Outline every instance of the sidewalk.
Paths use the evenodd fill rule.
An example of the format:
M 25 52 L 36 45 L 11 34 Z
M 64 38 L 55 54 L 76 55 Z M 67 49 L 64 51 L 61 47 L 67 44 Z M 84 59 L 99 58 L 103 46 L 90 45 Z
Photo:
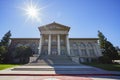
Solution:
M 120 72 L 114 71 L 108 71 L 104 70 L 94 67 L 84 65 L 78 66 L 26 66 L 22 65 L 24 66 L 19 66 L 12 68 L 7 69 L 5 70 L 1 70 L 0 72 L 0 76 L 4 76 L 9 75 L 7 76 L 11 75 L 9 76 L 16 76 L 14 75 L 19 76 L 48 76 L 52 75 L 52 76 L 67 75 L 86 75 L 84 76 L 91 75 L 109 75 L 109 76 L 111 75 L 116 76 L 120 76 Z

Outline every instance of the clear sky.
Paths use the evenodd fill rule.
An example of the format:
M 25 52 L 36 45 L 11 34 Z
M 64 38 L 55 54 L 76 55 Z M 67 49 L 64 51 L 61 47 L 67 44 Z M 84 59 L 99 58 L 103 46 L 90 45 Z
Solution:
M 39 38 L 40 36 L 40 34 L 38 28 L 39 26 L 51 23 L 54 21 L 62 24 L 71 27 L 71 29 L 69 33 L 69 37 L 78 38 L 96 38 L 98 33 L 96 32 L 99 30 L 106 36 L 108 40 L 114 44 L 116 46 L 120 46 L 120 0 L 33 0 L 33 3 L 37 5 L 38 8 L 43 8 L 39 12 L 41 15 L 38 17 L 42 20 L 40 21 L 28 19 L 28 15 L 25 15 L 26 12 L 20 8 L 25 8 L 25 7 L 29 2 L 29 0 L 0 0 L 0 39 L 2 38 L 5 33 L 9 30 L 11 30 L 12 36 L 14 38 Z

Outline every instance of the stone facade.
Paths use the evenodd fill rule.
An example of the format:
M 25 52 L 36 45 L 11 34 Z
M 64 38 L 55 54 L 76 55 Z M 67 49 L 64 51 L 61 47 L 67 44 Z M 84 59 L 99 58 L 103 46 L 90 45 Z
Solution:
M 36 55 L 38 53 L 39 39 L 40 38 L 11 38 L 11 42 L 10 46 L 11 50 L 13 50 L 17 47 L 22 46 L 27 46 L 31 47 L 31 48 Z
M 75 61 L 86 62 L 88 61 L 91 62 L 92 59 L 97 59 L 100 55 L 101 57 L 100 47 L 98 45 L 98 41 L 97 43 L 98 39 L 96 38 L 72 38 L 68 39 L 70 40 L 70 55 L 72 58 L 73 59 L 80 59 Z
M 34 52 L 35 53 L 39 55 L 65 55 L 70 56 L 72 60 L 79 63 L 80 62 L 85 62 L 89 61 L 89 62 L 93 59 L 97 59 L 100 55 L 101 57 L 101 52 L 99 47 L 98 44 L 98 38 L 68 38 L 69 34 L 70 27 L 53 22 L 53 23 L 38 27 L 38 28 L 40 32 L 41 37 L 39 38 L 11 38 L 11 49 L 13 49 L 18 46 L 27 46 L 31 47 Z

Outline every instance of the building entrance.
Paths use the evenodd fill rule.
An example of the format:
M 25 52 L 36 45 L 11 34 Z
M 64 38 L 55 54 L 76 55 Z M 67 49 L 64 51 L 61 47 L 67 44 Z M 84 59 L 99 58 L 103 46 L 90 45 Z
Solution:
M 51 55 L 58 55 L 58 53 L 57 48 L 53 47 L 52 47 L 51 51 Z

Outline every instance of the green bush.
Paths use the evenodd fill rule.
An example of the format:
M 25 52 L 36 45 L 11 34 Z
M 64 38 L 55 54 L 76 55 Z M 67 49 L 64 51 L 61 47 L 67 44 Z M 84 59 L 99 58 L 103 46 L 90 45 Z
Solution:
M 0 63 L 4 63 L 3 62 L 5 58 L 5 54 L 7 53 L 6 47 L 4 46 L 0 46 Z
M 108 56 L 102 56 L 100 57 L 99 58 L 99 62 L 101 63 L 105 63 L 109 64 L 113 62 L 112 61 Z
M 21 63 L 22 64 L 30 62 L 29 61 L 29 57 L 32 56 L 32 49 L 30 47 L 20 46 L 21 47 L 17 47 L 12 53 L 13 62 L 16 63 Z

